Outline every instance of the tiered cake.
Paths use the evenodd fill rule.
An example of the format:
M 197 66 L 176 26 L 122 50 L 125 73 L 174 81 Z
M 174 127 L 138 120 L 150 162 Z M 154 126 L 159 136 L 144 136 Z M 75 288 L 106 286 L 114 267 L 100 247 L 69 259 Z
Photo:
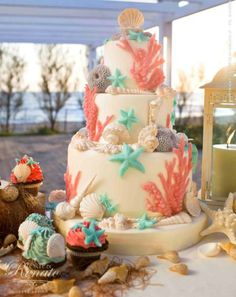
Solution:
M 118 22 L 120 26 L 120 32 L 107 41 L 104 46 L 104 62 L 89 73 L 88 84 L 85 89 L 84 110 L 87 122 L 86 129 L 82 129 L 73 137 L 68 149 L 68 168 L 65 176 L 66 186 L 67 202 L 63 202 L 58 205 L 55 212 L 55 220 L 58 227 L 64 235 L 73 224 L 83 219 L 95 219 L 107 231 L 110 244 L 110 252 L 124 254 L 152 254 L 166 250 L 177 250 L 185 248 L 197 242 L 200 238 L 199 232 L 205 227 L 206 221 L 205 215 L 201 213 L 192 179 L 193 153 L 192 146 L 185 134 L 176 132 L 172 127 L 174 123 L 175 91 L 163 85 L 164 75 L 161 67 L 164 61 L 161 57 L 161 47 L 156 41 L 155 36 L 140 29 L 144 21 L 142 13 L 135 9 L 126 9 L 119 15 Z

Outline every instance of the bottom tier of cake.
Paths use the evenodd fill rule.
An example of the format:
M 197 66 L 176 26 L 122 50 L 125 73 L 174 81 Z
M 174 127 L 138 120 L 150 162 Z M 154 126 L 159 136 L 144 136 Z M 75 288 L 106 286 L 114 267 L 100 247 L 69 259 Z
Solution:
M 206 216 L 203 212 L 199 217 L 193 219 L 191 223 L 187 224 L 180 224 L 165 226 L 161 226 L 157 228 L 153 228 L 142 230 L 133 229 L 123 230 L 105 230 L 108 236 L 109 246 L 108 253 L 112 254 L 127 255 L 152 255 L 164 252 L 170 250 L 175 250 L 177 251 L 185 249 L 199 242 L 201 238 L 200 233 L 207 225 L 207 220 Z M 78 217 L 70 220 L 64 221 L 55 215 L 54 216 L 54 222 L 59 232 L 65 237 L 70 228 L 80 221 Z

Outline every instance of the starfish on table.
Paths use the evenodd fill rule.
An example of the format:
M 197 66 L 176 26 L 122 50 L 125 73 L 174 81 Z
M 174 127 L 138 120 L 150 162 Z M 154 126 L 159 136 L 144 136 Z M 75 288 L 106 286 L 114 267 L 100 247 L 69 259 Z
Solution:
M 114 75 L 109 76 L 106 78 L 112 82 L 112 86 L 114 87 L 118 87 L 125 88 L 124 80 L 126 79 L 126 76 L 122 75 L 119 69 L 116 69 Z
M 143 31 L 137 32 L 130 30 L 129 31 L 129 38 L 130 40 L 134 40 L 138 42 L 148 41 L 149 39 L 149 37 L 142 32 Z
M 157 220 L 155 218 L 151 219 L 146 215 L 148 214 L 144 214 L 141 218 L 138 219 L 138 229 L 141 230 L 148 228 L 150 228 L 154 226 L 157 222 Z
M 130 130 L 133 124 L 138 122 L 138 118 L 137 118 L 133 109 L 131 108 L 130 107 L 128 111 L 126 111 L 121 109 L 120 112 L 120 119 L 119 117 L 118 122 L 124 125 L 129 130 Z
M 82 231 L 85 235 L 85 244 L 89 244 L 93 242 L 96 246 L 101 247 L 102 245 L 102 244 L 99 239 L 99 237 L 103 235 L 105 231 L 106 230 L 96 230 L 96 225 L 95 221 L 91 221 L 89 226 L 87 229 L 84 225 L 82 228 Z
M 144 149 L 141 147 L 134 151 L 129 145 L 125 144 L 124 144 L 122 148 L 122 152 L 118 154 L 111 156 L 109 160 L 112 161 L 116 162 L 121 163 L 121 166 L 119 170 L 119 174 L 122 178 L 129 168 L 134 168 L 144 173 L 145 171 L 145 169 L 142 163 L 141 163 L 136 159 L 140 156 Z
M 214 233 L 224 233 L 229 239 L 231 243 L 236 244 L 236 213 L 234 213 L 233 209 L 233 205 L 234 199 L 233 195 L 229 195 L 229 196 L 226 201 L 223 210 L 219 209 L 215 211 L 209 208 L 205 203 L 201 202 L 200 203 L 202 209 L 206 214 L 212 221 L 211 225 L 200 233 L 202 234 L 200 235 L 205 236 Z

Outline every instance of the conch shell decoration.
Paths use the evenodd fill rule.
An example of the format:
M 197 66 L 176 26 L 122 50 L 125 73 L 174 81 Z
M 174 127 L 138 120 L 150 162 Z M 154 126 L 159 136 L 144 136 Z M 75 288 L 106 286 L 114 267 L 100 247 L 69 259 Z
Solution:
M 201 213 L 201 209 L 200 204 L 197 197 L 196 198 L 196 194 L 195 187 L 196 189 L 195 183 L 192 183 L 192 186 L 190 191 L 185 194 L 184 201 L 184 205 L 186 210 L 190 215 L 194 217 L 198 217 Z
M 187 224 L 192 222 L 192 220 L 190 216 L 185 212 L 181 212 L 173 216 L 163 219 L 157 223 L 157 226 L 174 225 L 175 224 Z
M 110 261 L 108 257 L 104 257 L 103 259 L 98 259 L 100 260 L 95 261 L 86 268 L 85 271 L 82 272 L 82 278 L 85 278 L 91 276 L 95 274 L 101 276 L 105 273 L 108 268 L 110 264 Z
M 157 137 L 156 137 L 158 130 L 156 126 L 157 125 L 151 125 L 144 127 L 140 132 L 138 138 L 138 144 L 144 148 L 146 152 L 153 152 L 157 148 L 159 143 Z
M 128 274 L 129 271 L 127 265 L 123 264 L 119 266 L 115 266 L 109 269 L 108 270 L 98 281 L 99 284 L 105 284 L 112 283 L 116 281 L 122 282 L 123 283 L 126 281 Z
M 105 127 L 102 135 L 105 142 L 116 145 L 118 144 L 122 144 L 128 141 L 130 136 L 129 133 L 129 132 L 125 126 L 119 123 L 112 123 Z
M 137 9 L 133 8 L 130 8 L 123 10 L 118 17 L 118 23 L 122 30 L 123 29 L 140 29 L 144 22 L 144 17 L 141 11 Z

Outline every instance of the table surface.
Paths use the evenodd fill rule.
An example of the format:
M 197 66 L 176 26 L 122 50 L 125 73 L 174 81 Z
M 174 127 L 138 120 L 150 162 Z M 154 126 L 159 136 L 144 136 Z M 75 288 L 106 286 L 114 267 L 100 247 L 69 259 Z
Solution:
M 196 246 L 180 252 L 179 254 L 182 262 L 188 265 L 190 274 L 186 276 L 182 276 L 176 273 L 169 271 L 169 267 L 173 264 L 167 261 L 158 259 L 154 256 L 150 257 L 151 261 L 151 266 L 157 271 L 151 279 L 151 284 L 144 290 L 130 289 L 125 296 L 130 297 L 191 297 L 236 297 L 236 283 L 235 279 L 236 273 L 236 262 L 223 252 L 216 257 L 210 258 L 205 258 L 199 255 L 198 250 L 198 246 L 206 242 L 216 242 L 227 238 L 220 236 L 213 235 L 206 238 Z M 68 296 L 67 294 L 62 295 L 48 294 L 47 297 Z M 136 258 L 134 257 L 124 257 L 132 261 Z

